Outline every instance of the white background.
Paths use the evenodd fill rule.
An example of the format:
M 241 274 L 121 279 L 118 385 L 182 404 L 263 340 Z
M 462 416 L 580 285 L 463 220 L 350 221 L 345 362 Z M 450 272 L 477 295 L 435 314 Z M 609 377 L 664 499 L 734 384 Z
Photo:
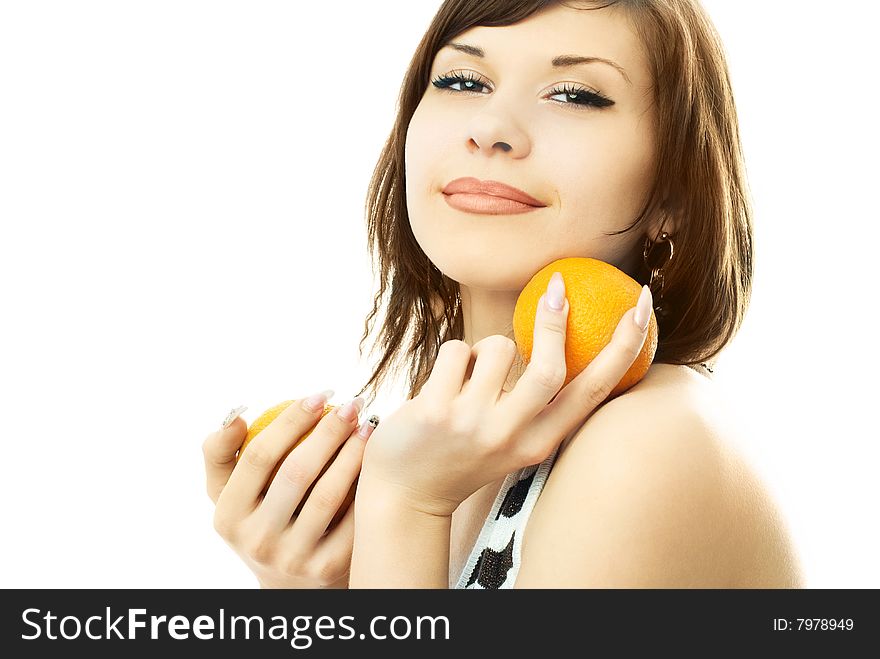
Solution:
M 211 528 L 212 502 L 205 496 L 201 444 L 232 407 L 245 403 L 247 422 L 274 403 L 334 387 L 334 403 L 349 400 L 370 372 L 356 350 L 374 291 L 365 233 L 364 202 L 369 176 L 392 125 L 402 75 L 440 0 L 312 3 L 189 1 L 34 2 L 0 2 L 0 381 L 2 433 L 0 584 L 4 587 L 257 587 L 254 577 Z M 876 409 L 878 304 L 876 298 L 878 134 L 874 99 L 878 53 L 868 3 L 849 4 L 844 11 L 819 1 L 732 2 L 705 0 L 728 52 L 756 214 L 756 275 L 753 301 L 744 328 L 719 364 L 717 382 L 744 427 L 740 444 L 776 499 L 798 548 L 810 587 L 880 588 Z M 364 413 L 389 414 L 402 389 L 382 398 Z

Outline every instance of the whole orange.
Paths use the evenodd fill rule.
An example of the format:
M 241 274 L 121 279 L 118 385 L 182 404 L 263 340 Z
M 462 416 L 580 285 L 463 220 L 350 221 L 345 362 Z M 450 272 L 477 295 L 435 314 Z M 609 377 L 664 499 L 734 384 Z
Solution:
M 291 404 L 299 401 L 287 400 L 269 408 L 259 415 L 249 427 L 245 438 L 236 457 L 236 462 L 239 461 L 247 445 Z M 331 521 L 330 527 L 334 526 L 342 517 L 355 497 L 357 478 Z M 299 514 L 303 504 L 308 498 L 316 482 L 320 479 L 342 449 L 341 445 L 332 458 L 325 463 L 324 467 L 308 489 L 301 502 L 296 508 L 295 515 Z M 269 479 L 269 483 L 274 479 L 283 461 L 292 450 L 309 436 L 317 425 L 317 423 L 300 437 L 278 462 Z M 320 418 L 322 418 L 338 406 L 326 404 Z
M 567 373 L 563 387 L 577 376 L 599 353 L 609 342 L 622 316 L 637 303 L 642 286 L 628 275 L 609 263 L 592 258 L 573 257 L 556 260 L 538 271 L 520 292 L 513 315 L 513 330 L 518 350 L 525 363 L 529 363 L 532 350 L 535 318 L 539 299 L 544 295 L 554 271 L 562 274 L 570 307 L 567 323 L 565 346 Z M 642 379 L 652 363 L 657 348 L 658 328 L 655 315 L 652 309 L 647 334 L 641 352 L 606 400 L 621 394 Z

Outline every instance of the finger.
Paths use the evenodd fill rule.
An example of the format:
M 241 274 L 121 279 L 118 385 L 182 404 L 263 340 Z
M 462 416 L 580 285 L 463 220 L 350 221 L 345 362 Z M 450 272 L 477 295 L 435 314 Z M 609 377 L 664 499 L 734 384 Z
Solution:
M 509 429 L 527 426 L 558 392 L 566 377 L 565 343 L 570 305 L 565 295 L 564 281 L 560 273 L 554 273 L 548 286 L 548 294 L 543 295 L 538 303 L 534 328 L 533 345 L 528 366 L 513 388 L 499 404 L 499 416 Z M 548 295 L 556 286 L 562 300 L 562 310 L 551 309 L 547 304 Z
M 462 389 L 462 395 L 472 396 L 476 401 L 488 401 L 494 404 L 498 399 L 508 378 L 512 367 L 517 355 L 517 347 L 515 342 L 506 336 L 496 334 L 486 337 L 475 344 L 472 349 L 473 369 L 470 378 L 464 385 Z
M 241 417 L 236 416 L 229 426 L 210 434 L 202 445 L 205 465 L 207 494 L 216 505 L 220 493 L 226 484 L 234 468 L 236 453 L 246 437 L 247 425 Z M 237 408 L 234 412 L 242 409 Z
M 442 401 L 454 398 L 461 392 L 465 376 L 471 357 L 471 348 L 466 342 L 454 339 L 446 341 L 441 345 L 430 376 L 422 389 L 425 399 Z
M 355 506 L 353 501 L 338 524 L 331 529 L 324 537 L 319 540 L 315 553 L 319 561 L 330 560 L 336 560 L 350 565 L 355 533 L 354 516 Z
M 643 286 L 637 306 L 628 310 L 619 321 L 609 342 L 578 376 L 574 378 L 544 410 L 536 417 L 534 437 L 555 437 L 560 440 L 575 427 L 579 425 L 604 401 L 625 375 L 641 351 L 647 335 L 647 326 L 643 330 L 634 321 L 636 309 L 641 306 L 645 317 L 650 318 L 652 297 L 648 286 Z
M 324 417 L 306 441 L 297 446 L 284 460 L 254 515 L 260 518 L 265 528 L 281 531 L 289 525 L 292 517 L 323 469 L 357 426 L 358 416 L 363 407 L 364 399 L 358 396 L 351 406 L 347 405 Z M 341 414 L 345 410 L 353 415 L 345 419 Z M 316 536 L 323 534 L 324 528 Z M 315 497 L 313 491 L 309 498 Z
M 327 530 L 331 522 L 348 495 L 361 469 L 366 441 L 355 432 L 349 438 L 337 457 L 317 482 L 294 522 L 295 527 L 308 538 L 320 538 Z
M 250 442 L 239 457 L 236 465 L 218 499 L 218 504 L 222 501 L 229 515 L 240 516 L 248 515 L 256 508 L 272 473 L 282 458 L 303 435 L 315 426 L 323 412 L 324 406 L 322 402 L 316 411 L 312 411 L 304 406 L 304 399 L 298 399 L 289 405 Z M 324 402 L 332 392 L 322 392 Z

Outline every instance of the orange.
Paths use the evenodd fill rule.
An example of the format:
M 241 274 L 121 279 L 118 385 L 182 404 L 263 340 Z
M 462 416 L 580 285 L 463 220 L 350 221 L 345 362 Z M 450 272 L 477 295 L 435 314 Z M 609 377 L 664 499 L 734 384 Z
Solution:
M 538 300 L 545 293 L 553 273 L 558 271 L 562 274 L 570 307 L 567 323 L 565 346 L 567 373 L 563 387 L 577 376 L 609 342 L 622 316 L 637 303 L 642 286 L 628 275 L 611 264 L 593 258 L 573 257 L 560 259 L 549 264 L 536 273 L 523 289 L 518 297 L 513 316 L 513 326 L 515 341 L 524 362 L 528 364 L 531 356 Z M 657 348 L 658 328 L 655 315 L 652 309 L 647 335 L 640 353 L 626 373 L 608 396 L 606 401 L 622 393 L 642 379 L 652 363 Z
M 291 404 L 299 401 L 287 400 L 269 408 L 259 415 L 249 427 L 245 438 L 236 457 L 236 463 L 240 459 L 247 445 L 281 413 Z M 330 527 L 334 526 L 342 517 L 353 500 L 354 500 L 357 482 L 357 478 L 331 521 Z M 308 489 L 302 501 L 295 511 L 295 515 L 299 514 L 303 504 L 308 498 L 315 484 L 326 471 L 329 466 L 335 459 L 342 447 L 342 445 L 326 464 Z M 292 450 L 309 436 L 317 425 L 317 423 L 297 440 L 279 461 L 275 467 L 269 479 L 269 483 L 274 479 L 284 459 Z M 331 411 L 336 409 L 336 405 L 326 404 L 321 415 L 321 419 Z

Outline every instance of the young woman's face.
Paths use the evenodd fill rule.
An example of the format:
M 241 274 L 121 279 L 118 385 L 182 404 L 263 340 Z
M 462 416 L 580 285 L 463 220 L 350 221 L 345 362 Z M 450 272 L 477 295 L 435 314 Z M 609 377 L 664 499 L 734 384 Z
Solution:
M 637 263 L 630 258 L 645 235 L 634 230 L 619 236 L 603 235 L 631 224 L 647 197 L 655 161 L 655 130 L 650 75 L 637 37 L 621 12 L 615 10 L 581 11 L 556 5 L 512 26 L 471 28 L 451 41 L 481 51 L 483 56 L 447 45 L 438 52 L 432 65 L 431 80 L 409 125 L 406 144 L 406 196 L 412 231 L 425 253 L 444 274 L 466 286 L 501 291 L 519 291 L 534 273 L 555 259 L 581 255 L 605 260 L 631 273 Z M 500 181 L 523 191 L 545 205 L 521 214 L 497 209 L 501 214 L 482 214 L 460 209 L 443 191 L 448 183 L 461 177 Z M 558 56 L 601 57 L 616 63 L 584 63 L 571 66 L 552 66 Z M 458 196 L 465 201 L 479 198 Z

